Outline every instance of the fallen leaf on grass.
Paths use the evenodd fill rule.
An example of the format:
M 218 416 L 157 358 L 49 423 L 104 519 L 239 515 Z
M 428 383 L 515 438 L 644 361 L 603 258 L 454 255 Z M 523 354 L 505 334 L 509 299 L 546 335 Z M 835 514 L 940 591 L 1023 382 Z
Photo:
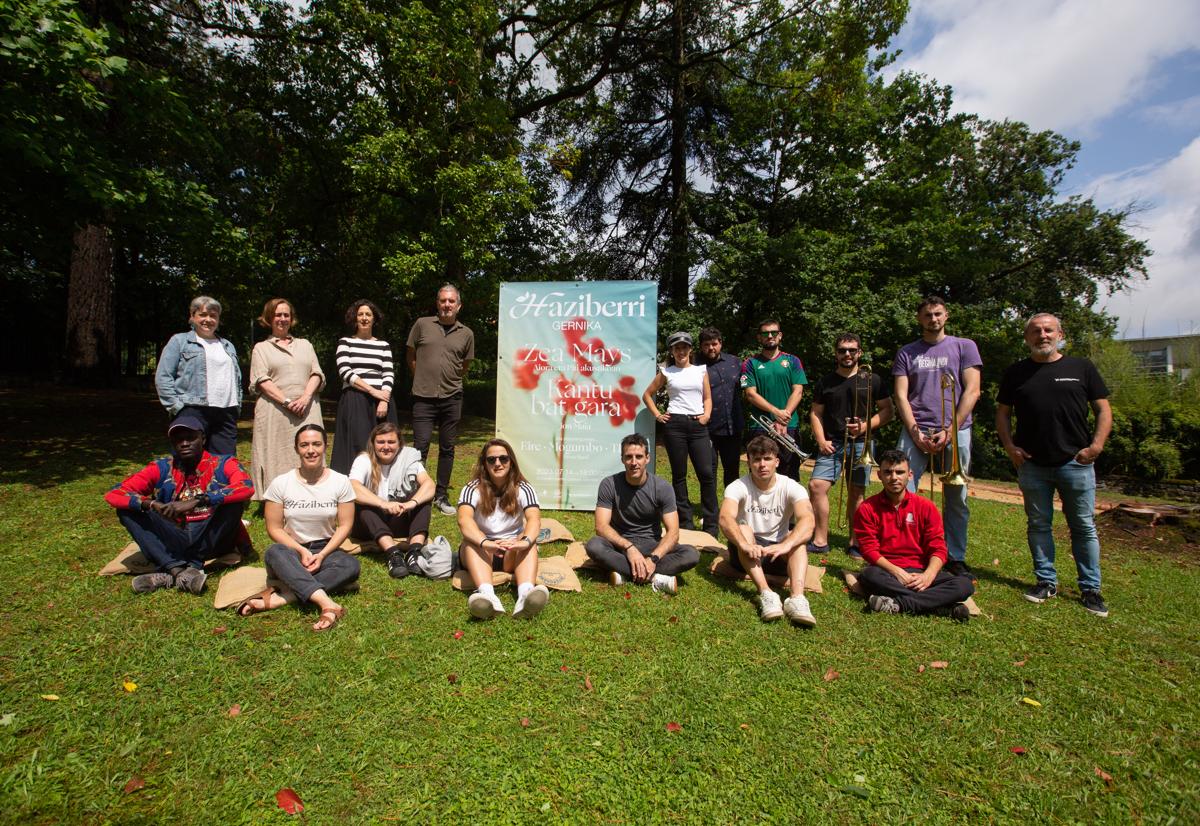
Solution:
M 1105 782 L 1110 787 L 1112 786 L 1114 781 L 1112 776 L 1110 774 L 1098 767 L 1094 767 L 1094 771 L 1095 775 Z
M 241 713 L 241 708 L 240 704 L 234 704 L 228 709 L 227 714 L 230 718 L 238 717 Z
M 212 629 L 212 635 L 219 635 L 223 634 L 228 630 L 226 626 L 218 626 Z
M 677 624 L 678 622 L 678 618 L 676 615 L 672 615 L 669 619 L 668 622 L 672 624 Z
M 992 562 L 993 566 L 999 566 L 1000 562 L 999 558 L 994 558 Z
M 458 679 L 458 675 L 454 673 L 449 673 L 447 677 L 448 682 L 452 685 L 456 683 Z
M 530 720 L 527 716 L 520 719 L 520 724 L 522 728 L 528 728 L 530 725 Z
M 406 593 L 402 590 L 395 590 L 394 595 L 398 598 L 403 597 Z
M 61 698 L 55 694 L 44 694 L 39 696 L 40 698 L 47 701 L 57 701 Z
M 631 598 L 631 595 L 629 591 L 624 592 L 624 598 L 628 600 L 629 599 Z
M 1028 697 L 1023 697 L 1021 702 L 1025 704 L 1037 708 L 1039 708 L 1043 705 L 1038 701 Z
M 275 796 L 279 807 L 289 814 L 296 814 L 304 810 L 304 805 L 295 791 L 290 788 L 283 788 L 276 792 Z
M 828 565 L 827 559 L 823 558 L 820 559 L 820 563 L 823 567 Z
M 560 666 L 560 671 L 565 673 L 569 670 L 568 666 L 564 664 L 564 665 Z
M 455 630 L 452 637 L 456 640 L 459 640 L 463 638 L 464 634 L 463 630 Z
M 1015 661 L 1011 664 L 1015 667 L 1022 667 L 1026 665 L 1027 660 L 1023 659 L 1019 661 Z
M 139 776 L 133 775 L 124 786 L 124 793 L 129 794 L 142 789 L 145 787 L 145 780 Z
M 678 732 L 682 730 L 682 726 L 677 722 L 672 721 L 667 723 L 665 727 L 667 732 Z
M 746 723 L 741 723 L 739 726 L 740 729 L 745 730 L 749 730 L 750 726 Z
M 922 673 L 926 670 L 926 666 L 924 664 L 920 664 L 917 669 L 918 673 Z
M 870 792 L 864 786 L 850 784 L 845 786 L 840 789 L 841 792 L 851 794 L 863 799 L 869 798 Z
M 1017 746 L 1009 747 L 1009 751 L 1014 754 L 1020 756 L 1025 756 L 1026 752 L 1025 748 Z
M 123 687 L 126 692 L 131 693 L 137 690 L 138 686 L 135 682 L 126 679 L 123 683 Z
M 7 726 L 12 725 L 15 719 L 15 715 L 12 713 L 7 713 L 0 716 L 0 726 Z
M 934 661 L 930 663 L 930 667 L 934 669 L 945 669 L 949 666 L 947 661 Z
M 593 685 L 590 679 L 590 675 L 585 675 L 583 686 L 585 690 L 589 692 L 593 690 Z
M 831 667 L 824 674 L 822 679 L 827 682 L 836 680 L 840 678 L 840 673 Z

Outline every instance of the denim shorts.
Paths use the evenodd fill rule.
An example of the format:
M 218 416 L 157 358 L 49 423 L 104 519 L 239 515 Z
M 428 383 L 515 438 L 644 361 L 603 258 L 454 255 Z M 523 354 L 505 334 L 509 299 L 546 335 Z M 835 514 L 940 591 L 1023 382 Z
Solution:
M 832 454 L 825 455 L 818 452 L 811 478 L 836 483 L 841 470 L 844 458 L 844 442 L 833 440 L 834 450 Z M 851 470 L 850 479 L 851 484 L 857 487 L 866 488 L 869 484 L 871 468 L 856 465 Z M 854 462 L 863 454 L 863 442 L 853 442 Z

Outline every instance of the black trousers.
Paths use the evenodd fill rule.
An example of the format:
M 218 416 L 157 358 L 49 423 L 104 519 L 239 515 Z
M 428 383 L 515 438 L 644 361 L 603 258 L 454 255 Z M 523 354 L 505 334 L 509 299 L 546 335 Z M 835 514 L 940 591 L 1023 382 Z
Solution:
M 663 426 L 663 440 L 668 456 L 681 529 L 693 528 L 693 513 L 687 487 L 687 473 L 689 456 L 697 475 L 701 491 L 702 529 L 715 536 L 717 529 L 717 501 L 711 442 L 706 427 L 691 417 L 675 414 Z
M 723 468 L 723 487 L 727 487 L 740 477 L 740 456 L 744 445 L 740 434 L 718 436 L 712 434 L 710 438 L 713 450 L 713 477 L 716 478 L 718 457 Z
M 220 408 L 216 407 L 184 406 L 178 415 L 188 413 L 196 416 L 206 423 L 205 448 L 210 454 L 236 456 L 237 418 L 240 411 L 238 407 Z
M 970 597 L 975 589 L 970 577 L 953 575 L 943 570 L 939 571 L 933 583 L 927 590 L 918 592 L 908 588 L 889 572 L 876 565 L 868 565 L 859 573 L 859 583 L 866 595 L 876 594 L 895 598 L 899 604 L 903 613 L 924 614 L 947 608 Z M 913 573 L 920 573 L 920 569 L 905 569 Z
M 390 515 L 375 507 L 360 505 L 356 505 L 355 520 L 351 535 L 357 538 L 367 537 L 376 542 L 383 536 L 389 536 L 401 543 L 406 543 L 409 537 L 421 534 L 428 535 L 431 516 L 431 503 L 426 502 L 412 511 L 407 511 L 399 515 Z
M 624 551 L 616 548 L 608 540 L 594 535 L 584 546 L 589 557 L 626 578 L 631 579 L 633 575 L 631 565 Z M 700 557 L 699 552 L 691 545 L 681 544 L 661 558 L 655 568 L 655 572 L 668 576 L 673 576 L 693 568 L 698 564 Z M 658 543 L 653 538 L 639 539 L 631 541 L 644 555 L 648 555 Z
M 446 496 L 452 472 L 458 428 L 462 413 L 463 395 L 459 393 L 445 398 L 413 397 L 412 417 L 413 435 L 413 447 L 420 452 L 423 462 L 427 462 L 434 426 L 438 428 L 439 446 L 435 499 Z

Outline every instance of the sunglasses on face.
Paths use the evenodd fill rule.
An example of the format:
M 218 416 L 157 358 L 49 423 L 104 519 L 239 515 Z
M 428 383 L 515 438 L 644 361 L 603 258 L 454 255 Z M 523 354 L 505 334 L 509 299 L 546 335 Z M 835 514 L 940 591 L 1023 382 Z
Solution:
M 760 331 L 758 334 L 760 337 L 769 338 L 775 337 L 781 335 L 781 330 L 768 330 L 764 331 Z
M 493 464 L 502 466 L 510 463 L 510 456 L 504 455 L 485 456 L 485 460 L 489 465 Z
M 858 348 L 836 348 L 836 352 L 839 354 L 853 354 L 859 352 Z

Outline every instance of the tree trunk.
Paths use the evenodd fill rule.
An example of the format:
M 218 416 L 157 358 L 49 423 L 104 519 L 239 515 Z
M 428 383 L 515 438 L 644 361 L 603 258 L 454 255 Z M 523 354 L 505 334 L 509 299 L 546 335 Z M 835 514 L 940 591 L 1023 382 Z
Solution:
M 112 237 L 105 224 L 89 223 L 76 228 L 73 238 L 67 305 L 66 334 L 67 372 L 74 381 L 87 384 L 104 384 L 117 375 L 117 361 L 113 297 L 114 285 Z
M 670 116 L 671 141 L 670 150 L 670 187 L 671 207 L 669 249 L 667 264 L 667 293 L 673 307 L 684 308 L 688 303 L 690 263 L 689 258 L 689 224 L 687 206 L 688 183 L 687 174 L 687 114 L 684 69 L 685 26 L 684 19 L 685 0 L 675 0 L 673 11 L 673 56 Z

